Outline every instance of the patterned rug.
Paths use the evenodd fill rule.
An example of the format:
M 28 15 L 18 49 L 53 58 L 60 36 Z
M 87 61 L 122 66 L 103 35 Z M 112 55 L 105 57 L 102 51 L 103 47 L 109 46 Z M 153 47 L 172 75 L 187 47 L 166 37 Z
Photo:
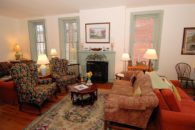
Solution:
M 39 117 L 30 124 L 25 130 L 103 130 L 104 123 L 103 116 L 104 103 L 106 94 L 106 92 L 100 91 L 98 91 L 98 100 L 91 106 L 92 105 L 83 106 L 85 107 L 71 105 L 73 104 L 71 100 L 70 95 L 65 96 L 62 100 L 41 116 Z

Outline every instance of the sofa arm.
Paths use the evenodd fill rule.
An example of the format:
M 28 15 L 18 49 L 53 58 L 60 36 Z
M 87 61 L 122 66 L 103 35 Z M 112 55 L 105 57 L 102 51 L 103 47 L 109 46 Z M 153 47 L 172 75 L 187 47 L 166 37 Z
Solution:
M 0 87 L 4 87 L 13 88 L 14 84 L 14 82 L 13 81 L 3 82 L 5 81 L 0 81 Z
M 194 130 L 195 128 L 195 114 L 178 112 L 163 110 L 161 110 L 160 113 L 160 118 L 161 126 L 163 129 L 164 130 L 176 129 L 183 130 Z

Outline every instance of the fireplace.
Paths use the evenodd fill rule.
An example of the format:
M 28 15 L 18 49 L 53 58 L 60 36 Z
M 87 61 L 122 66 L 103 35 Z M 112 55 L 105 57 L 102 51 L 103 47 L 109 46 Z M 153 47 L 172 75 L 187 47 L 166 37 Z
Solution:
M 108 82 L 108 62 L 106 61 L 87 61 L 87 72 L 91 71 L 93 74 L 92 79 L 91 77 L 92 82 L 97 83 L 103 83 Z

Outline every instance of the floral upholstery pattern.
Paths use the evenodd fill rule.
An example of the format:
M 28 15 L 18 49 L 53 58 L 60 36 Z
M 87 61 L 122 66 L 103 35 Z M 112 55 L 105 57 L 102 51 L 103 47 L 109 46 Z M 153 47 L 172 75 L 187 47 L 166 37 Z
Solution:
M 57 57 L 53 58 L 52 58 L 50 62 L 51 68 L 51 74 L 53 78 L 54 78 L 56 82 L 58 87 L 66 87 L 68 84 L 76 82 L 76 75 L 74 73 L 68 72 L 68 61 L 65 59 L 60 59 Z
M 38 77 L 37 66 L 35 63 L 27 64 L 21 63 L 17 63 L 19 64 L 14 64 L 11 69 L 11 75 L 17 87 L 17 90 L 19 98 L 18 100 L 21 108 L 22 103 L 26 102 L 27 103 L 31 103 L 36 105 L 39 107 L 42 105 L 45 100 L 52 96 L 53 96 L 56 91 L 56 84 L 54 83 L 39 85 L 38 82 Z
M 136 76 L 136 80 L 134 84 L 128 83 L 130 80 L 126 81 L 124 80 L 118 81 L 114 81 L 112 90 L 111 91 L 106 100 L 105 105 L 105 115 L 104 113 L 105 121 L 105 126 L 109 120 L 110 121 L 111 121 L 129 125 L 141 128 L 146 128 L 150 117 L 152 113 L 154 108 L 158 106 L 158 99 L 154 93 L 152 89 L 152 86 L 151 81 L 149 75 L 145 74 L 144 73 L 140 71 L 141 72 L 132 75 Z M 132 95 L 133 91 L 138 87 L 140 87 L 141 91 L 141 95 L 138 96 Z

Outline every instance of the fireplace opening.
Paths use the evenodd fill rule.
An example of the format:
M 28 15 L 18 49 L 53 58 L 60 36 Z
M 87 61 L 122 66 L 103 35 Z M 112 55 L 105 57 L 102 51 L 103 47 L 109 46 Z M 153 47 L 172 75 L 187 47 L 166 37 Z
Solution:
M 87 61 L 87 72 L 91 71 L 93 74 L 92 79 L 91 77 L 92 82 L 97 83 L 104 83 L 108 82 L 108 62 L 106 61 Z

